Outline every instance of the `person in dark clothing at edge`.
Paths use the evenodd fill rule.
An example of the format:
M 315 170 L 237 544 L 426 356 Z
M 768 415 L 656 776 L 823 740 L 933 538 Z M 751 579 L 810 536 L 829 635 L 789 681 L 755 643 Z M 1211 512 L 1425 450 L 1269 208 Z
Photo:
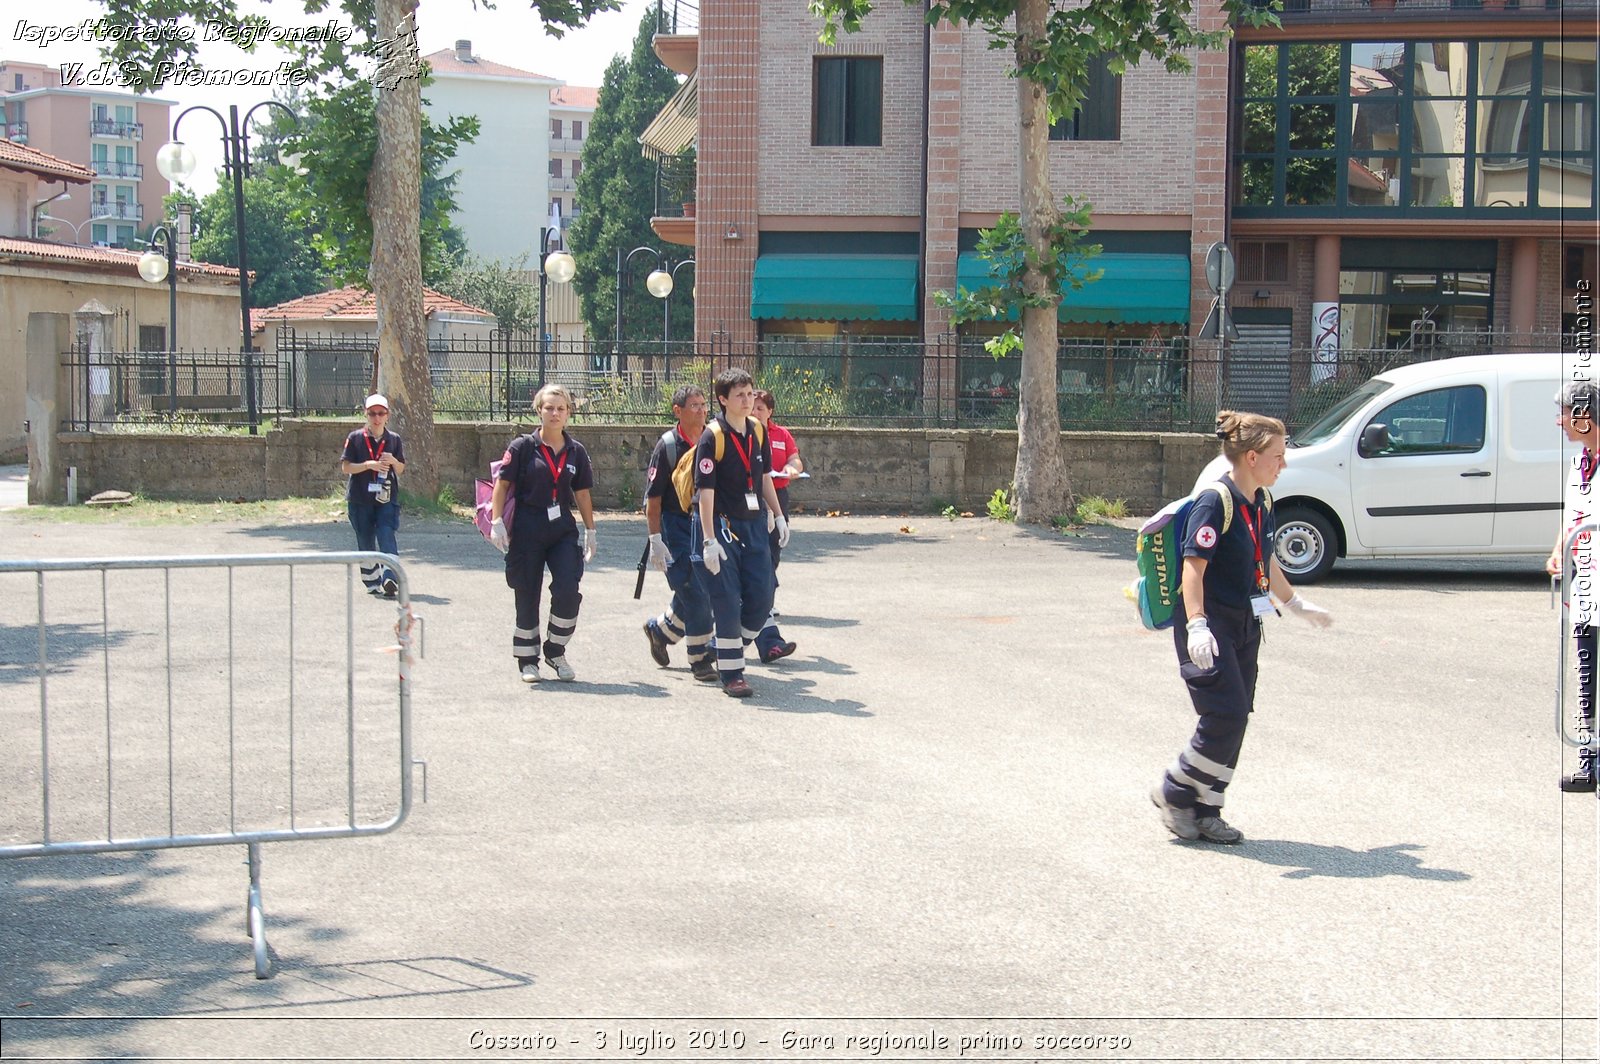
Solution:
M 1189 509 L 1184 533 L 1181 587 L 1173 629 L 1179 668 L 1199 720 L 1192 738 L 1150 794 L 1169 832 L 1181 839 L 1233 844 L 1243 841 L 1243 833 L 1221 818 L 1224 794 L 1233 776 L 1254 699 L 1263 619 L 1279 613 L 1273 599 L 1321 629 L 1332 623 L 1332 615 L 1294 592 L 1274 556 L 1275 523 L 1268 492 L 1286 465 L 1286 430 L 1280 421 L 1263 415 L 1225 411 L 1217 415 L 1217 434 L 1232 471 L 1220 479 L 1231 500 L 1231 515 L 1219 493 L 1204 491 Z
M 645 507 L 649 541 L 648 563 L 664 573 L 673 596 L 666 611 L 643 623 L 652 658 L 662 669 L 670 665 L 669 647 L 684 640 L 691 671 L 698 681 L 720 682 L 710 646 L 712 627 L 711 609 L 707 592 L 692 562 L 694 535 L 690 513 L 682 509 L 672 476 L 681 456 L 695 450 L 706 426 L 708 405 L 704 391 L 696 385 L 683 385 L 675 391 L 671 405 L 677 423 L 659 439 L 652 453 L 646 476 Z
M 715 629 L 716 661 L 726 695 L 746 698 L 754 693 L 744 675 L 744 646 L 756 638 L 769 615 L 772 602 L 772 569 L 767 533 L 777 531 L 779 545 L 787 545 L 789 533 L 772 483 L 770 443 L 752 415 L 755 390 L 751 375 L 736 367 L 719 374 L 713 387 L 722 412 L 700 437 L 695 458 L 696 503 L 692 521 L 699 552 L 691 557 L 709 592 Z M 718 429 L 722 440 L 722 456 L 716 457 Z
M 491 543 L 506 553 L 506 581 L 515 593 L 516 618 L 512 649 L 523 683 L 540 682 L 538 634 L 541 578 L 549 570 L 551 599 L 546 636 L 543 646 L 545 662 L 563 682 L 575 680 L 575 672 L 566 658 L 566 648 L 575 630 L 582 597 L 579 588 L 585 563 L 593 559 L 597 544 L 592 503 L 593 472 L 585 447 L 564 431 L 573 408 L 571 395 L 561 384 L 542 387 L 533 400 L 541 423 L 539 431 L 513 439 L 504 455 L 491 500 Z M 515 494 L 515 516 L 509 533 L 503 519 L 506 498 Z M 582 538 L 572 511 L 575 504 L 587 533 Z
M 340 470 L 350 478 L 347 487 L 347 514 L 356 536 L 358 550 L 398 554 L 397 535 L 400 519 L 399 476 L 405 469 L 404 447 L 400 436 L 388 430 L 389 403 L 385 395 L 374 393 L 365 398 L 366 426 L 347 435 Z M 379 562 L 361 568 L 362 581 L 371 594 L 394 598 L 398 592 L 398 584 L 391 570 Z

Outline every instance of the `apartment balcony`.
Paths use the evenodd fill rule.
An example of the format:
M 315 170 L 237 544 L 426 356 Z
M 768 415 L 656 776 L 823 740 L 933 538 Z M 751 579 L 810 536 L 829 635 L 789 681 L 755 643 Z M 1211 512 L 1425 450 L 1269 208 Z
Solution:
M 551 137 L 549 149 L 551 153 L 581 154 L 586 141 L 582 139 Z
M 17 143 L 26 144 L 28 137 L 28 123 L 24 121 L 5 123 L 5 137 Z
M 1315 23 L 1389 23 L 1414 21 L 1481 24 L 1486 21 L 1504 23 L 1508 31 L 1529 21 L 1588 16 L 1591 20 L 1597 9 L 1596 0 L 1282 0 L 1280 15 L 1284 28 Z M 1256 7 L 1267 7 L 1269 0 L 1256 0 Z M 1241 33 L 1249 35 L 1253 30 L 1241 26 Z
M 90 133 L 92 137 L 105 137 L 123 139 L 142 140 L 143 123 L 133 122 L 123 122 L 101 119 L 93 119 L 90 123 Z
M 657 169 L 654 206 L 651 224 L 653 231 L 664 241 L 691 246 L 695 243 L 696 160 L 693 151 L 679 155 L 663 155 L 657 159 Z
M 142 164 L 118 161 L 96 160 L 91 162 L 90 166 L 97 176 L 112 178 L 121 178 L 141 181 L 143 168 Z
M 548 179 L 550 192 L 575 192 L 577 187 L 577 177 L 562 177 L 552 176 Z
M 652 45 L 658 57 L 669 69 L 682 74 L 692 74 L 698 66 L 698 4 L 690 0 L 656 0 L 656 22 Z
M 135 202 L 124 202 L 108 200 L 91 200 L 90 215 L 91 220 L 110 219 L 143 222 L 143 206 Z

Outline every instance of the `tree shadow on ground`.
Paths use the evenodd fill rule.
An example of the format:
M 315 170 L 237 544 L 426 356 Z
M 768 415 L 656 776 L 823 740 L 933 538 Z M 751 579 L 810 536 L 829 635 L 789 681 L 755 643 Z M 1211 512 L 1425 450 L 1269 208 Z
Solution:
M 792 625 L 799 627 L 830 628 L 839 628 L 856 626 L 860 624 L 859 619 L 849 618 L 830 618 L 784 613 L 779 613 L 778 618 L 781 627 Z
M 47 623 L 45 627 L 46 653 L 49 675 L 61 674 L 76 667 L 76 660 L 121 646 L 131 634 L 125 630 L 104 631 L 97 623 Z M 0 622 L 0 684 L 37 683 L 39 678 L 39 628 L 35 625 L 7 625 Z
M 186 870 L 172 858 L 144 851 L 87 856 L 29 858 L 0 861 L 0 1006 L 8 1049 L 23 1055 L 49 1054 L 54 1059 L 129 1059 L 150 1053 L 142 1029 L 153 1018 L 320 1006 L 356 1006 L 372 1001 L 498 990 L 531 985 L 534 979 L 461 958 L 434 956 L 352 960 L 322 964 L 275 956 L 274 979 L 256 980 L 243 904 L 247 878 L 241 861 L 239 891 L 225 902 L 175 905 L 166 900 L 179 892 L 159 882 Z M 336 926 L 272 915 L 270 882 L 266 894 L 268 937 L 289 927 L 312 941 L 337 942 L 347 934 Z
M 1426 849 L 1422 845 L 1409 843 L 1394 844 L 1361 851 L 1347 847 L 1286 840 L 1247 840 L 1236 846 L 1203 846 L 1207 851 L 1293 869 L 1283 874 L 1283 878 L 1304 879 L 1319 877 L 1348 878 L 1377 878 L 1391 876 L 1446 882 L 1461 882 L 1473 878 L 1467 873 L 1455 870 L 1425 867 L 1420 858 L 1407 851 Z

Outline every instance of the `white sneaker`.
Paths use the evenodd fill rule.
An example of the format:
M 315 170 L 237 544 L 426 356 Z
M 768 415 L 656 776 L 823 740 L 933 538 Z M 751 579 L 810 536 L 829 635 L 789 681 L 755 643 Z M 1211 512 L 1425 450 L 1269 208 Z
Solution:
M 559 680 L 569 682 L 575 680 L 575 672 L 564 656 L 553 656 L 546 659 L 547 663 L 556 673 Z
M 528 684 L 535 684 L 541 681 L 537 664 L 528 664 L 522 666 L 520 670 L 521 681 Z

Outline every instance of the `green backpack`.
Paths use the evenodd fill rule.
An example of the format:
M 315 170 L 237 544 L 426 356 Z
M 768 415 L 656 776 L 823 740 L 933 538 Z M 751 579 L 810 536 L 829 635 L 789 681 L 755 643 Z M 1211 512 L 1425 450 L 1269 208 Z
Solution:
M 1226 534 L 1231 526 L 1233 511 L 1232 493 L 1224 483 L 1219 482 L 1201 487 L 1191 496 L 1171 502 L 1150 518 L 1140 528 L 1136 539 L 1138 576 L 1124 591 L 1134 601 L 1142 624 L 1148 630 L 1166 629 L 1173 625 L 1176 603 L 1181 591 L 1182 565 L 1182 547 L 1188 514 L 1195 501 L 1208 492 L 1217 492 L 1223 503 L 1222 535 Z M 1272 504 L 1271 495 L 1267 494 L 1264 506 L 1270 511 Z

